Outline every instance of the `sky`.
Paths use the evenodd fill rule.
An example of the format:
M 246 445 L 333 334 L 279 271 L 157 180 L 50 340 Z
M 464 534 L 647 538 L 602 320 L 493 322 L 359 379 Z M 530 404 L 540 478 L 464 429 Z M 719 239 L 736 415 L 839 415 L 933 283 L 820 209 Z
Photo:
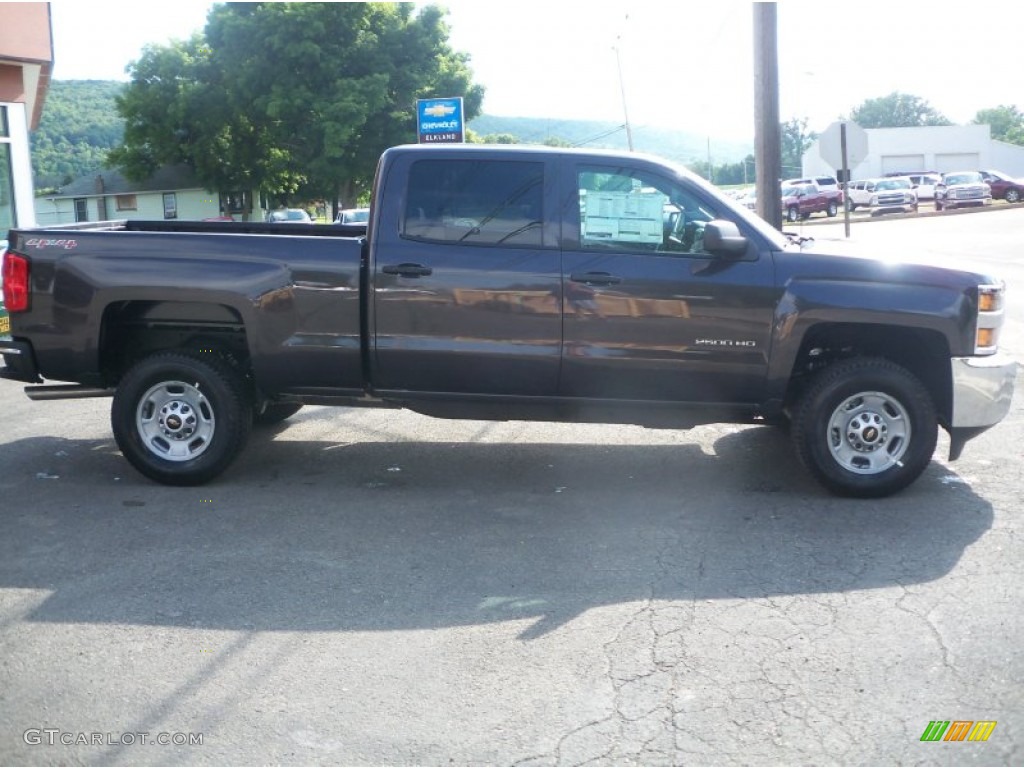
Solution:
M 441 0 L 449 10 L 450 43 L 454 49 L 469 54 L 475 81 L 486 87 L 483 112 L 490 115 L 605 120 L 678 129 L 725 140 L 753 140 L 753 11 L 749 0 L 620 0 L 615 3 L 519 0 Z M 1024 3 L 1019 0 L 985 0 L 978 2 L 779 0 L 777 17 L 781 120 L 807 119 L 809 131 L 820 131 L 867 100 L 898 92 L 920 97 L 956 124 L 971 122 L 978 110 L 1006 104 L 1024 108 Z M 51 0 L 56 79 L 128 79 L 126 68 L 147 43 L 164 44 L 202 30 L 210 3 L 199 0 L 121 2 L 117 0 Z

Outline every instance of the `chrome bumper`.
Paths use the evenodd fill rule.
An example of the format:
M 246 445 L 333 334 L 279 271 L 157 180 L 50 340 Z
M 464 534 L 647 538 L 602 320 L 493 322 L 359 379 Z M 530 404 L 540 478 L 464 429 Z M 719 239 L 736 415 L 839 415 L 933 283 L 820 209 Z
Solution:
M 1018 363 L 1001 354 L 989 356 L 952 358 L 953 406 L 951 428 L 987 428 L 996 424 L 1006 416 L 1011 404 Z

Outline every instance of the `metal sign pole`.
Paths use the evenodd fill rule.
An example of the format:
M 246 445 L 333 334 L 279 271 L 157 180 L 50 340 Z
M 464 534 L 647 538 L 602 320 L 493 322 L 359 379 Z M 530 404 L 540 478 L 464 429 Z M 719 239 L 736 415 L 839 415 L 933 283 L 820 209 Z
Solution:
M 844 121 L 840 127 L 840 135 L 842 175 L 843 179 L 842 187 L 843 193 L 844 223 L 845 237 L 850 238 L 850 207 L 848 203 L 848 195 L 849 173 L 847 150 L 847 141 L 846 124 Z

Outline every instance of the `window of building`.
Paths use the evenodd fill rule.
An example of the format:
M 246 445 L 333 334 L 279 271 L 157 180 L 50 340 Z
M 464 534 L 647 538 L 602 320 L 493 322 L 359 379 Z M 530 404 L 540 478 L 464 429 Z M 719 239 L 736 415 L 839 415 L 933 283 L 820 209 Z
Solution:
M 115 198 L 117 211 L 133 211 L 137 210 L 137 195 L 117 195 Z
M 178 216 L 176 193 L 164 193 L 163 197 L 164 219 L 176 219 Z
M 420 160 L 412 164 L 402 224 L 402 237 L 424 241 L 476 245 L 501 245 L 509 247 L 537 247 L 542 245 L 544 166 L 539 162 L 476 160 Z
M 230 215 L 234 214 L 243 215 L 252 212 L 251 197 L 250 192 L 242 191 L 221 193 L 220 198 L 219 208 L 222 215 Z
M 85 198 L 74 199 L 75 217 L 75 222 L 86 222 L 89 220 L 88 215 L 88 200 Z
M 0 106 L 0 239 L 6 238 L 7 231 L 15 226 L 16 220 L 12 155 L 7 111 L 6 107 Z

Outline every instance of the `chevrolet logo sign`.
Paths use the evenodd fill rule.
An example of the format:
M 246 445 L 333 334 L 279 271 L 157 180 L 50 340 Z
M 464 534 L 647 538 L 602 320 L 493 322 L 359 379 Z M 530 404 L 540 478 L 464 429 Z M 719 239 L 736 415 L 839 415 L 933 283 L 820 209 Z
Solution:
M 429 106 L 424 109 L 424 114 L 428 116 L 442 118 L 452 114 L 456 111 L 456 107 L 453 105 L 449 105 L 441 103 Z

